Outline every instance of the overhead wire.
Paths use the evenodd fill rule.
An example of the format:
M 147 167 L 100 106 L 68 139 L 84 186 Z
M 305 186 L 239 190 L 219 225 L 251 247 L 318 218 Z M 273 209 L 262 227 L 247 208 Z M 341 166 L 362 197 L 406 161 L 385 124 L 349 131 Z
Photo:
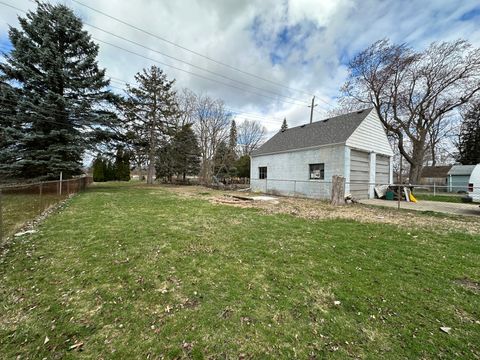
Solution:
M 278 86 L 287 89 L 305 94 L 311 96 L 315 95 L 303 90 L 294 88 L 274 81 L 249 72 L 243 70 L 239 68 L 205 55 L 169 40 L 163 37 L 141 28 L 126 21 L 113 16 L 103 11 L 99 10 L 77 0 L 71 0 L 71 1 L 102 15 L 136 30 L 144 33 L 150 36 L 195 55 L 206 59 L 219 65 L 226 67 L 230 69 L 255 78 Z
M 301 107 L 306 107 L 309 105 L 301 100 L 291 98 L 300 103 L 278 99 L 278 98 L 239 87 L 235 85 L 227 83 L 199 74 L 193 72 L 165 62 L 144 55 L 137 52 L 98 38 L 91 36 L 92 39 L 118 49 L 129 53 L 146 59 L 185 73 L 226 86 L 242 91 L 252 93 L 252 94 L 284 103 Z M 137 42 L 116 35 L 93 25 L 89 25 L 107 33 L 118 37 L 124 40 L 145 48 L 151 51 L 158 52 L 157 50 L 149 48 Z M 26 11 L 10 4 L 0 1 L 1 4 L 25 13 Z M 246 84 L 251 87 L 259 89 L 262 91 L 270 92 L 271 91 Z M 210 71 L 189 63 L 188 64 L 209 72 L 214 73 Z M 231 81 L 236 81 L 236 80 L 217 74 L 217 75 L 228 79 Z M 274 93 L 278 96 L 286 98 L 290 97 Z M 185 62 L 176 58 L 173 58 L 179 61 Z

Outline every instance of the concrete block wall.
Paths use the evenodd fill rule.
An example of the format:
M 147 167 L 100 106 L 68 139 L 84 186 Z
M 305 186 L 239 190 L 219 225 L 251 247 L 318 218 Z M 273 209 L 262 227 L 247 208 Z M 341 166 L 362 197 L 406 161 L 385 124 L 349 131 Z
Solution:
M 345 145 L 335 145 L 331 146 L 266 155 L 252 157 L 251 162 L 251 187 L 253 191 L 268 192 L 278 193 L 284 195 L 293 195 L 325 199 L 330 197 L 331 179 L 333 175 L 344 175 L 345 168 L 344 164 L 345 152 Z M 317 163 L 323 163 L 325 176 L 323 180 L 310 180 L 309 165 Z M 267 179 L 259 179 L 259 172 L 257 168 L 267 166 Z

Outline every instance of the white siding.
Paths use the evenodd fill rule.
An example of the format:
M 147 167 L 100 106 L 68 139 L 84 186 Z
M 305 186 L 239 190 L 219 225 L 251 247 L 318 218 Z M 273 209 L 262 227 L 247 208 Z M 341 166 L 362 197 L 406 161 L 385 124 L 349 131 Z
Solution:
M 473 184 L 473 191 L 472 191 L 468 193 L 470 197 L 472 197 L 473 201 L 478 203 L 479 201 L 480 203 L 480 164 L 477 164 L 473 170 L 469 179 L 469 184 Z
M 341 145 L 312 149 L 265 155 L 254 156 L 251 160 L 251 187 L 253 191 L 268 192 L 278 193 L 284 195 L 294 195 L 317 198 L 329 198 L 330 194 L 331 181 L 332 175 L 344 175 L 344 163 L 345 147 Z M 315 164 L 318 163 L 324 163 L 324 180 L 309 180 L 309 164 Z M 258 179 L 259 175 L 258 167 L 267 167 L 267 180 Z
M 351 150 L 351 154 L 350 179 L 350 192 L 352 196 L 358 199 L 363 199 L 368 198 L 369 185 L 370 175 L 370 158 L 368 153 L 356 150 Z
M 383 125 L 377 115 L 375 109 L 372 109 L 371 111 L 364 120 L 347 140 L 346 145 L 352 148 L 385 155 L 392 156 L 393 153 L 390 145 Z
M 376 158 L 376 169 L 375 184 L 380 185 L 378 184 L 383 185 L 391 183 L 390 182 L 390 158 L 387 156 L 377 155 Z

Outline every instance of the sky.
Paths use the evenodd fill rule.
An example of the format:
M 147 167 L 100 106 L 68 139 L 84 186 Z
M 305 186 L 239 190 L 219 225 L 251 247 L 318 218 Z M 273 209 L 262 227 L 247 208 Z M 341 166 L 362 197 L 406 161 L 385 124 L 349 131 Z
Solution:
M 357 53 L 379 39 L 387 38 L 396 43 L 406 43 L 419 51 L 434 41 L 443 41 L 463 38 L 480 48 L 480 2 L 473 0 L 400 1 L 396 0 L 375 1 L 371 0 L 286 0 L 182 0 L 168 1 L 138 0 L 132 1 L 110 0 L 78 0 L 94 9 L 119 19 L 123 24 L 72 0 L 61 2 L 71 8 L 85 22 L 85 27 L 100 45 L 99 63 L 112 78 L 113 91 L 120 92 L 126 82 L 132 83 L 134 74 L 151 65 L 160 66 L 170 79 L 176 78 L 176 89 L 188 88 L 196 92 L 224 100 L 227 108 L 234 112 L 239 123 L 246 119 L 261 121 L 271 135 L 278 130 L 285 116 L 290 127 L 309 122 L 310 112 L 309 105 L 314 94 L 317 104 L 313 117 L 314 121 L 326 118 L 328 111 L 335 107 L 340 88 L 346 79 L 348 61 Z M 24 15 L 0 3 L 0 49 L 9 49 L 8 25 L 18 27 L 17 14 Z M 35 3 L 28 0 L 0 0 L 25 10 L 36 8 Z M 143 30 L 137 30 L 125 23 Z

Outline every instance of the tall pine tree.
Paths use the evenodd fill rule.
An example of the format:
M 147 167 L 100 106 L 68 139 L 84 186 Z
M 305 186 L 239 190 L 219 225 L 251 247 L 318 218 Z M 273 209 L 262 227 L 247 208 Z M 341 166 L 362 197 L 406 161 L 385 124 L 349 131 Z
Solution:
M 283 132 L 288 129 L 288 125 L 285 117 L 282 123 L 280 131 L 281 130 Z
M 91 39 L 90 35 L 83 29 L 81 20 L 67 6 L 38 3 L 36 11 L 27 12 L 26 17 L 19 17 L 20 28 L 10 28 L 9 37 L 13 46 L 4 63 L 0 64 L 0 74 L 2 81 L 14 85 L 17 101 L 13 118 L 10 122 L 2 117 L 2 126 L 14 142 L 0 149 L 0 158 L 8 160 L 0 168 L 2 174 L 23 178 L 56 178 L 61 171 L 65 177 L 81 173 L 82 169 L 82 160 L 85 150 L 100 141 L 108 139 L 113 133 L 111 129 L 115 124 L 116 116 L 104 106 L 112 104 L 117 98 L 105 88 L 110 84 L 105 78 L 105 70 L 99 69 L 97 62 L 98 47 Z M 4 104 L 0 104 L 2 113 L 5 109 Z
M 129 152 L 125 150 L 122 146 L 118 146 L 115 158 L 115 165 L 114 163 L 115 171 L 115 180 L 122 181 L 130 181 L 130 157 Z
M 16 144 L 21 133 L 21 129 L 16 120 L 16 110 L 18 99 L 16 90 L 7 83 L 0 79 L 0 180 L 4 180 L 10 169 L 10 165 L 17 161 L 17 157 Z
M 181 129 L 174 135 L 172 146 L 172 156 L 174 159 L 174 168 L 176 173 L 182 176 L 183 181 L 185 181 L 187 175 L 197 175 L 200 170 L 200 150 L 196 136 L 192 128 L 192 124 L 188 124 L 181 127 Z
M 178 106 L 176 102 L 175 93 L 173 89 L 174 80 L 170 81 L 159 67 L 153 66 L 135 75 L 136 86 L 127 85 L 127 91 L 129 98 L 125 105 L 125 113 L 128 120 L 130 134 L 134 134 L 134 138 L 139 139 L 143 139 L 145 141 L 136 141 L 136 145 L 143 144 L 143 151 L 147 156 L 147 184 L 153 183 L 153 178 L 155 174 L 155 162 L 157 153 L 161 143 L 166 141 L 172 135 L 178 113 Z
M 470 109 L 463 115 L 463 119 L 458 146 L 459 155 L 457 160 L 464 165 L 475 165 L 480 163 L 480 101 L 470 107 Z

